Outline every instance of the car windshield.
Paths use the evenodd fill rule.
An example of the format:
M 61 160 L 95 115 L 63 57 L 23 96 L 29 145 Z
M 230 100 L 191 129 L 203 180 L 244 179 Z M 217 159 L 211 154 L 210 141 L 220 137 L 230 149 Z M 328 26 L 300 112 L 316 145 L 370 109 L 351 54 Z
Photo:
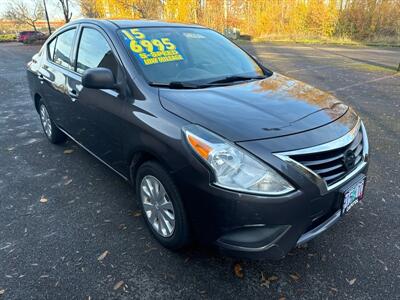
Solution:
M 265 77 L 263 70 L 250 56 L 223 36 L 209 29 L 181 27 L 150 27 L 146 28 L 127 28 L 119 31 L 119 35 L 123 40 L 130 54 L 134 59 L 148 81 L 154 85 L 168 85 L 172 87 L 195 87 L 200 84 L 222 84 Z

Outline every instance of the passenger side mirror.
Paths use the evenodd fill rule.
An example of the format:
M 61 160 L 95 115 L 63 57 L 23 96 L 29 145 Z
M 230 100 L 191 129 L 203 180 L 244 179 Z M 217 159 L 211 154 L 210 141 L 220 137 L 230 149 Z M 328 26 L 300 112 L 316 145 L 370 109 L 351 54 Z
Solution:
M 82 85 L 87 88 L 96 89 L 118 89 L 118 85 L 117 85 L 113 74 L 111 70 L 110 69 L 98 67 L 99 68 L 92 68 L 88 69 L 83 73 L 82 80 Z

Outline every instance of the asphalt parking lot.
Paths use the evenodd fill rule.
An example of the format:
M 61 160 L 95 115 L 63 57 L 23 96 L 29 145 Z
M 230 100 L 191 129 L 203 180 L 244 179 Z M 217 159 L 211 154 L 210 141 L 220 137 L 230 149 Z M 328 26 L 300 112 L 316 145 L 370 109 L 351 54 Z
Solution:
M 208 298 L 224 299 L 248 297 L 270 299 L 400 299 L 400 74 L 395 72 L 400 59 L 400 48 L 376 48 L 322 47 L 294 45 L 246 44 L 246 48 L 260 58 L 271 69 L 329 91 L 359 111 L 369 132 L 371 161 L 366 198 L 334 227 L 303 248 L 294 250 L 282 261 L 241 261 L 221 256 L 213 250 L 194 247 L 176 254 L 164 249 L 155 242 L 146 228 L 135 203 L 130 186 L 111 171 L 71 141 L 61 146 L 50 145 L 42 132 L 40 123 L 29 95 L 24 66 L 38 47 L 3 42 L 0 49 L 0 299 L 55 299 Z M 234 274 L 235 263 L 241 265 L 243 278 Z

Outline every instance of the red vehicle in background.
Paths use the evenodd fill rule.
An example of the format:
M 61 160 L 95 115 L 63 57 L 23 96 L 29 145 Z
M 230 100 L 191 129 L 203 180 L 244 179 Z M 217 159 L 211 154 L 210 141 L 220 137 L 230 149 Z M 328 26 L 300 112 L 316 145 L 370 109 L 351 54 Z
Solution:
M 26 43 L 28 40 L 45 39 L 46 35 L 41 32 L 37 31 L 23 31 L 18 34 L 17 39 L 18 42 Z

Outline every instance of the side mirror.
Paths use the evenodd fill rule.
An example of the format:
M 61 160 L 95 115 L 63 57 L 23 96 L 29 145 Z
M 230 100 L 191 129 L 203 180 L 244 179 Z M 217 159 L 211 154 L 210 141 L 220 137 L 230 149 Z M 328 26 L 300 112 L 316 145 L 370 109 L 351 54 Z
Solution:
M 101 67 L 97 68 L 92 68 L 88 69 L 83 73 L 82 80 L 82 85 L 87 88 L 96 89 L 116 89 L 117 87 L 114 76 L 111 70 L 106 68 L 102 68 Z

